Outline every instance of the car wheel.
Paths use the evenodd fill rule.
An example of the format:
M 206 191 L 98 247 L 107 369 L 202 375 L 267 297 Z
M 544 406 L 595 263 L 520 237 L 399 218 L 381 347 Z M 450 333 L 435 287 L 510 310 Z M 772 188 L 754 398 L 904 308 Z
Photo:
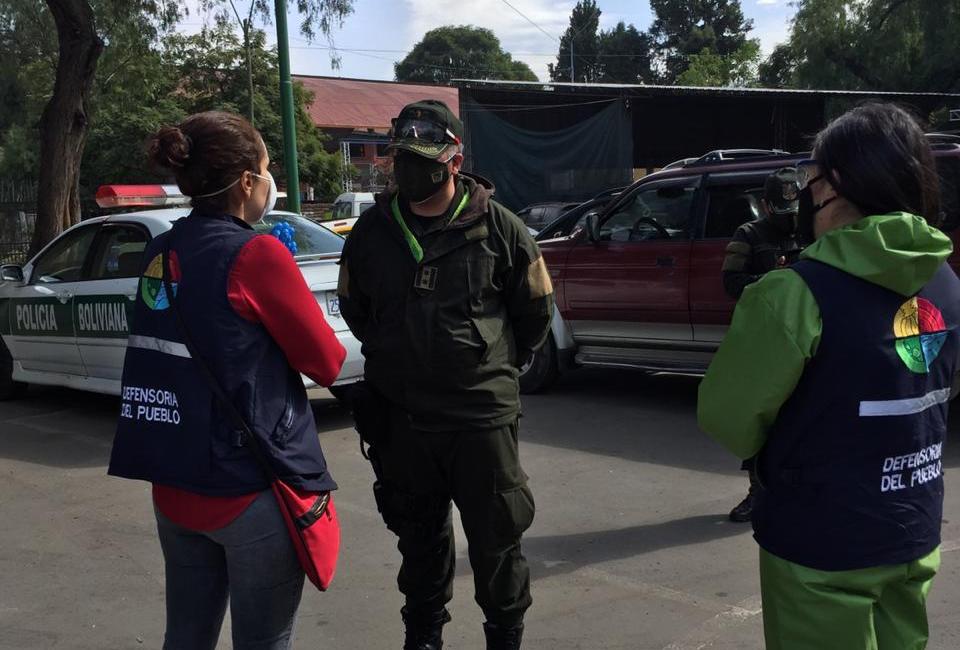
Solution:
M 0 401 L 13 399 L 21 395 L 25 392 L 27 386 L 25 383 L 14 381 L 12 377 L 13 367 L 13 359 L 6 345 L 0 339 Z
M 542 347 L 536 352 L 531 360 L 520 370 L 519 381 L 521 394 L 533 394 L 544 390 L 554 383 L 559 374 L 556 344 L 551 333 Z

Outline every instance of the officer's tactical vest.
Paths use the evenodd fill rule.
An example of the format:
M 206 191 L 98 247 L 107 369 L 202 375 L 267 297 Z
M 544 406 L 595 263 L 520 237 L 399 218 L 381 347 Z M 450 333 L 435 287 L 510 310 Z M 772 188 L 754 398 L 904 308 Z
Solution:
M 268 445 L 277 475 L 302 489 L 322 491 L 337 487 L 326 470 L 313 416 L 300 375 L 288 365 L 285 355 L 263 327 L 240 317 L 229 303 L 227 292 L 230 270 L 239 251 L 256 233 L 246 224 L 230 216 L 202 216 L 194 213 L 151 242 L 145 253 L 146 268 L 141 276 L 123 372 L 121 412 L 109 470 L 109 474 L 159 483 L 209 495 L 239 495 L 267 488 L 267 481 L 226 414 L 221 413 L 214 396 L 182 341 L 163 283 L 162 252 L 169 236 L 171 252 L 171 279 L 183 319 L 195 345 L 251 427 Z
M 943 451 L 951 386 L 959 366 L 960 282 L 946 263 L 916 297 L 907 298 L 824 264 L 806 259 L 793 266 L 809 287 L 819 307 L 823 326 L 820 344 L 789 401 L 783 406 L 759 458 L 759 476 L 765 487 L 759 491 L 753 514 L 755 537 L 764 550 L 787 560 L 819 570 L 845 570 L 908 562 L 928 554 L 939 545 L 943 496 Z

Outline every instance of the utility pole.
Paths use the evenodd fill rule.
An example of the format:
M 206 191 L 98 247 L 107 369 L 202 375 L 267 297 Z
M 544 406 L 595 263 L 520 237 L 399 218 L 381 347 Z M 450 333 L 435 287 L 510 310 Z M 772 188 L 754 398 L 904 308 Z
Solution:
M 287 179 L 287 209 L 292 212 L 300 213 L 300 191 L 297 151 L 293 94 L 290 68 L 286 0 L 275 0 L 275 5 L 277 28 L 277 44 L 279 57 L 280 79 L 280 93 L 284 142 L 284 161 Z
M 574 34 L 571 29 L 570 46 L 570 82 L 573 83 L 575 82 L 574 66 Z
M 254 117 L 254 89 L 252 63 L 251 40 L 253 25 L 252 19 L 255 3 L 251 2 L 247 19 L 241 18 L 235 4 L 234 0 L 230 0 L 230 4 L 239 23 L 244 36 L 244 45 L 246 52 L 249 101 L 249 119 L 251 124 L 255 124 Z

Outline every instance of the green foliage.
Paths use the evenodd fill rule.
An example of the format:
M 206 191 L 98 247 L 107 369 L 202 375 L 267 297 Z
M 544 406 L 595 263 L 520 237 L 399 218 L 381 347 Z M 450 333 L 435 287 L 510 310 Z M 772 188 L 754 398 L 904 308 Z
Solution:
M 100 184 L 166 181 L 147 165 L 144 147 L 147 138 L 162 125 L 177 123 L 190 113 L 220 108 L 248 115 L 249 99 L 245 48 L 230 23 L 220 20 L 194 37 L 170 33 L 144 23 L 104 20 L 99 23 L 106 44 L 90 99 L 90 124 L 81 169 L 81 196 L 90 198 Z M 10 0 L 0 0 L 0 42 L 9 43 L 16 37 L 15 58 L 0 62 L 0 87 L 13 89 L 0 95 L 0 177 L 36 177 L 39 167 L 38 118 L 52 91 L 57 43 L 42 38 L 51 28 L 42 0 L 36 2 L 35 24 L 18 17 L 15 25 L 4 10 Z M 279 181 L 284 181 L 277 53 L 267 49 L 265 33 L 252 30 L 255 122 L 273 156 L 272 166 Z M 338 192 L 342 163 L 338 155 L 324 151 L 325 136 L 315 127 L 306 110 L 313 98 L 299 84 L 295 84 L 295 107 L 301 180 L 316 187 L 321 198 L 332 200 Z
M 166 40 L 164 58 L 167 66 L 176 71 L 175 77 L 179 80 L 174 93 L 178 107 L 186 114 L 210 110 L 225 110 L 247 114 L 249 95 L 245 47 L 231 25 L 221 23 L 194 36 L 175 35 Z M 275 49 L 266 50 L 266 37 L 263 31 L 253 30 L 251 37 L 252 66 L 254 81 L 254 107 L 255 125 L 261 133 L 271 155 L 271 165 L 279 182 L 287 180 L 282 159 L 283 141 L 280 101 L 278 61 Z M 298 83 L 293 86 L 300 175 L 301 182 L 316 186 L 323 199 L 334 199 L 340 178 L 342 162 L 339 156 L 324 150 L 325 135 L 313 124 L 307 109 L 313 96 Z
M 782 52 L 775 51 L 763 69 L 776 70 L 786 83 L 795 87 L 910 92 L 958 92 L 960 85 L 960 3 L 925 0 L 799 0 L 789 42 Z
M 525 63 L 513 60 L 510 54 L 503 51 L 499 40 L 490 29 L 471 26 L 444 26 L 429 31 L 402 61 L 395 64 L 395 76 L 398 81 L 413 82 L 444 83 L 456 78 L 536 81 L 537 77 Z
M 602 72 L 600 58 L 599 19 L 602 12 L 597 5 L 596 0 L 579 0 L 572 11 L 568 28 L 561 38 L 556 65 L 550 63 L 547 67 L 552 81 L 571 81 L 571 42 L 573 49 L 574 82 L 599 82 Z
M 627 25 L 621 21 L 613 29 L 602 31 L 599 36 L 599 55 L 601 71 L 598 81 L 610 83 L 656 83 L 656 76 L 652 68 L 652 53 L 653 39 L 649 34 L 640 31 L 633 25 Z
M 608 30 L 599 30 L 599 19 L 602 13 L 595 0 L 580 0 L 572 11 L 569 26 L 561 39 L 556 63 L 548 66 L 550 76 L 552 81 L 570 81 L 570 55 L 572 42 L 575 80 L 579 82 L 610 83 L 651 83 L 657 80 L 652 68 L 652 38 L 646 33 L 621 21 L 613 28 Z
M 171 28 L 187 14 L 187 4 L 179 0 L 88 0 L 94 12 L 97 31 L 105 45 L 88 102 L 89 127 L 82 162 L 80 183 L 82 195 L 88 198 L 101 183 L 161 181 L 146 164 L 144 143 L 161 125 L 175 123 L 193 111 L 220 108 L 249 114 L 245 50 L 231 30 L 230 0 L 201 0 L 200 13 L 213 16 L 212 25 L 199 36 L 189 37 L 172 34 Z M 36 177 L 40 168 L 38 119 L 52 93 L 59 50 L 53 21 L 45 0 L 0 0 L 0 111 L 0 177 Z M 316 186 L 322 198 L 332 199 L 337 192 L 341 166 L 340 157 L 323 150 L 324 136 L 313 124 L 306 110 L 312 98 L 302 87 L 294 86 L 301 179 Z M 256 123 L 275 158 L 276 177 L 283 179 L 277 53 L 265 48 L 265 34 L 254 31 L 254 67 Z M 318 32 L 329 37 L 332 29 L 352 12 L 353 0 L 297 0 L 301 32 L 312 39 Z M 273 1 L 253 0 L 256 16 L 269 23 L 273 10 Z
M 718 75 L 723 76 L 723 69 L 728 66 L 735 67 L 738 59 L 742 61 L 749 58 L 750 50 L 742 50 L 748 41 L 747 35 L 753 28 L 753 22 L 744 18 L 740 0 L 651 0 L 650 5 L 656 17 L 650 29 L 656 47 L 660 77 L 663 83 L 676 83 L 684 72 L 694 63 L 701 69 L 692 73 L 694 77 L 709 79 Z M 724 61 L 708 57 L 703 59 L 706 53 L 725 57 Z
M 759 39 L 749 39 L 739 49 L 728 55 L 721 55 L 705 47 L 700 54 L 690 55 L 688 67 L 677 79 L 679 85 L 716 87 L 733 86 L 749 86 L 757 79 L 757 69 L 761 59 Z
M 797 56 L 789 43 L 777 45 L 769 57 L 758 66 L 758 82 L 760 86 L 768 88 L 787 88 L 791 86 L 797 65 Z

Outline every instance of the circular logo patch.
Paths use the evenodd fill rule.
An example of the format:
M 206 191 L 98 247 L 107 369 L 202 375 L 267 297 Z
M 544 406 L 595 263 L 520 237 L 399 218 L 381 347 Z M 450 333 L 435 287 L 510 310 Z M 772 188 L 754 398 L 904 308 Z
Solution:
M 894 319 L 894 334 L 896 338 L 896 350 L 904 364 L 914 373 L 923 374 L 927 373 L 943 347 L 947 334 L 947 328 L 941 312 L 934 304 L 923 298 L 915 297 L 903 304 L 899 309 Z
M 162 254 L 158 254 L 151 262 L 141 278 L 141 296 L 147 306 L 152 310 L 165 310 L 170 306 L 163 280 L 163 273 Z M 171 284 L 176 295 L 180 275 L 179 268 L 174 252 L 171 252 Z

